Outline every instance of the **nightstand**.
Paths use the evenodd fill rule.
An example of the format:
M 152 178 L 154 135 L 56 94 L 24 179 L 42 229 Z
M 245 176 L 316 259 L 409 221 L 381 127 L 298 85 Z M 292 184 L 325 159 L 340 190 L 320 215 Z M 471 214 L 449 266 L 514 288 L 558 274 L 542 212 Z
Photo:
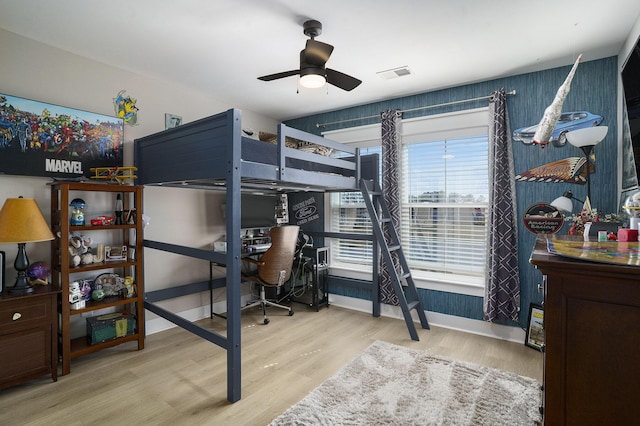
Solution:
M 57 333 L 58 327 L 57 300 L 60 291 L 49 286 L 36 286 L 33 293 L 22 295 L 16 295 L 0 294 L 0 389 L 50 374 L 53 381 L 57 381 L 58 351 Z

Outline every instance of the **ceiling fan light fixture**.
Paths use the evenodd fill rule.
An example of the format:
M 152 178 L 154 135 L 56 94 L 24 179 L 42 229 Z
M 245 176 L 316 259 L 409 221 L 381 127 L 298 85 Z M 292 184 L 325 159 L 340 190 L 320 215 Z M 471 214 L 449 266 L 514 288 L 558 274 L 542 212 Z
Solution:
M 346 91 L 351 91 L 360 85 L 362 81 L 356 78 L 330 68 L 327 68 L 326 65 L 334 48 L 332 45 L 315 40 L 315 37 L 322 33 L 322 25 L 320 22 L 313 20 L 307 20 L 303 26 L 304 34 L 310 38 L 306 41 L 305 48 L 300 51 L 300 68 L 258 77 L 260 81 L 270 81 L 293 76 L 299 76 L 299 86 L 314 89 L 321 88 L 328 84 L 335 86 Z
M 319 88 L 323 87 L 326 83 L 326 78 L 323 72 L 319 69 L 311 68 L 309 69 L 304 69 L 300 71 L 300 85 L 306 88 Z

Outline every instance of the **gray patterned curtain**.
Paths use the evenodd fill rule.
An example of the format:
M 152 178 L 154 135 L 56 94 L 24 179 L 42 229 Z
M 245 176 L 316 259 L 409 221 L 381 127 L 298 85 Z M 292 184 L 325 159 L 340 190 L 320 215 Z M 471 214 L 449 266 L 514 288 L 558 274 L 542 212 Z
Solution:
M 517 244 L 517 215 L 515 193 L 514 165 L 507 111 L 505 90 L 501 89 L 491 94 L 489 109 L 489 206 L 487 216 L 487 258 L 484 309 L 484 320 L 492 322 L 518 321 L 520 306 L 520 289 Z
M 399 191 L 398 165 L 399 161 L 398 148 L 400 142 L 398 134 L 400 125 L 400 115 L 399 111 L 390 109 L 381 113 L 382 151 L 382 182 L 383 196 L 386 203 L 389 208 L 393 226 L 397 227 L 400 217 L 400 201 L 398 197 Z M 399 303 L 397 297 L 394 292 L 391 278 L 383 264 L 381 275 L 380 296 L 380 302 L 397 306 Z M 397 266 L 397 255 L 392 252 L 392 256 Z M 386 236 L 388 242 L 388 236 Z

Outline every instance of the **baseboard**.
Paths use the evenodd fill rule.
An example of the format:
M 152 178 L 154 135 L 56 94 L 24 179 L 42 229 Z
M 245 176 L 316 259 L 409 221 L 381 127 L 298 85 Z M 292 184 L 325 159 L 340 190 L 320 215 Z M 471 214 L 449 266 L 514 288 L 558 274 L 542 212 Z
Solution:
M 436 326 L 460 331 L 519 343 L 524 343 L 525 339 L 525 331 L 518 327 L 513 327 L 495 324 L 487 322 L 428 311 L 426 313 L 429 324 Z M 367 300 L 331 294 L 329 296 L 329 304 L 368 313 L 372 313 L 372 302 Z M 381 315 L 393 318 L 404 319 L 400 307 L 382 304 L 381 307 Z M 413 313 L 414 322 L 419 322 L 417 315 Z
M 510 327 L 466 318 L 427 311 L 427 318 L 430 325 L 456 330 L 460 331 L 519 343 L 523 343 L 525 339 L 525 331 L 517 327 Z M 329 304 L 340 307 L 368 313 L 372 313 L 372 301 L 331 294 L 329 294 Z M 160 317 L 146 320 L 146 334 L 149 335 L 176 327 L 173 323 Z M 200 307 L 177 313 L 182 317 L 190 321 L 195 321 L 210 317 L 209 306 Z M 380 315 L 393 318 L 403 319 L 400 307 L 382 304 Z M 214 302 L 213 312 L 226 312 L 226 301 Z M 242 304 L 247 303 L 253 296 L 247 295 L 242 298 Z M 420 322 L 414 312 L 414 322 Z

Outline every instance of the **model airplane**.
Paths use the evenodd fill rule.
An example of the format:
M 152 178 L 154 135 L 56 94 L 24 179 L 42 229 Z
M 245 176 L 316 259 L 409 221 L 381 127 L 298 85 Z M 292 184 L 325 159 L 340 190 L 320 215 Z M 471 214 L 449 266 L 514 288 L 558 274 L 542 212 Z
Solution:
M 137 178 L 137 176 L 133 174 L 137 169 L 137 167 L 130 166 L 124 167 L 117 167 L 103 167 L 91 168 L 90 171 L 94 174 L 89 178 L 94 179 L 107 180 L 113 183 L 124 184 L 124 180 Z

